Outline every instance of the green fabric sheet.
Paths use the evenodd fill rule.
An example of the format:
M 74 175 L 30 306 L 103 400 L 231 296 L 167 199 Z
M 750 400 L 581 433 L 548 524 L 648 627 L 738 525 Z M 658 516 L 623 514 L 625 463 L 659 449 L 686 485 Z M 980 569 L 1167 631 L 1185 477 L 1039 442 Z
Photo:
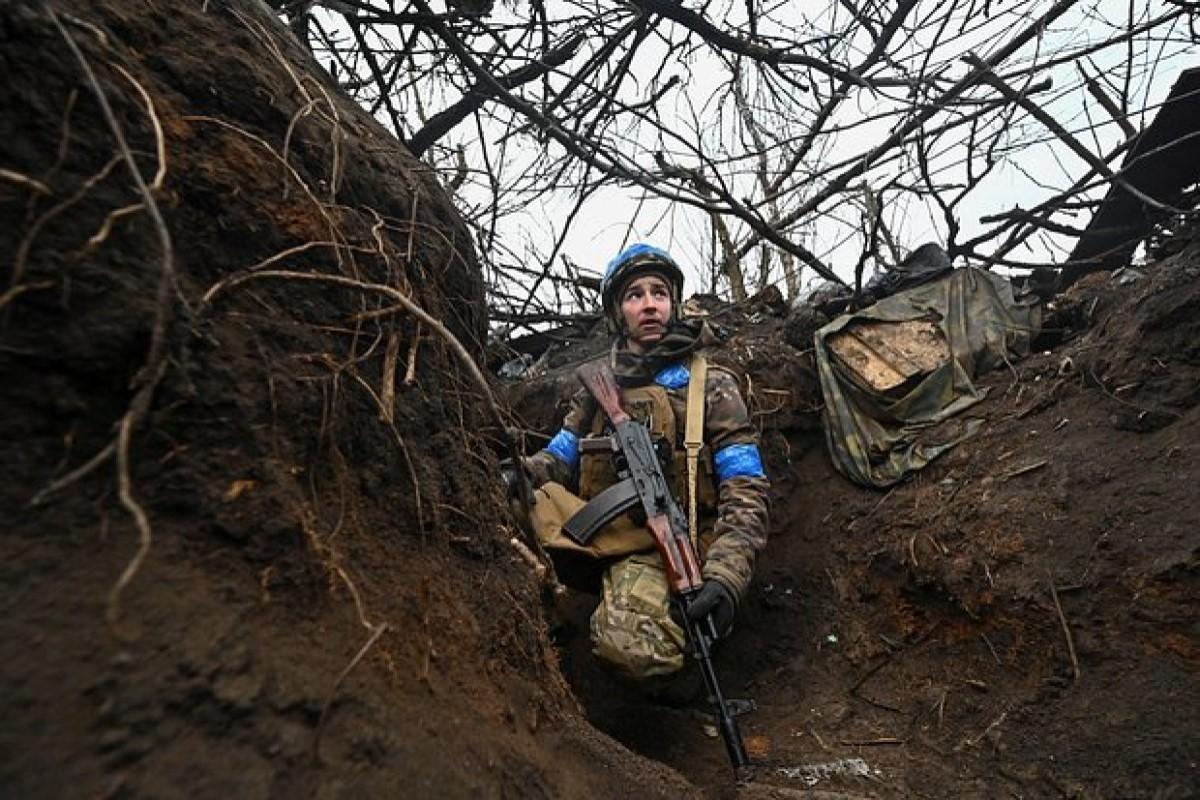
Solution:
M 1008 279 L 977 268 L 960 268 L 935 281 L 900 292 L 857 312 L 842 315 L 814 334 L 816 359 L 825 406 L 824 421 L 827 443 L 834 464 L 846 477 L 862 485 L 883 488 L 896 484 L 975 432 L 978 420 L 950 426 L 948 421 L 982 399 L 987 394 L 973 383 L 982 374 L 1028 354 L 1030 341 L 1041 328 L 1041 307 L 1036 298 L 1016 298 Z M 952 358 L 899 397 L 878 393 L 831 357 L 826 345 L 826 338 L 859 320 L 893 322 L 925 320 L 935 321 L 948 342 Z

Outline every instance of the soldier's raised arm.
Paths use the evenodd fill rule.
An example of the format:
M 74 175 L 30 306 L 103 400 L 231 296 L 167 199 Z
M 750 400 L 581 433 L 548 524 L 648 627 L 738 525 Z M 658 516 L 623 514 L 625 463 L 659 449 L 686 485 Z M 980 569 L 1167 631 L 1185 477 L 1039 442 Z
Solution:
M 746 594 L 754 569 L 757 553 L 765 547 L 769 525 L 769 481 L 764 470 L 757 431 L 753 426 L 736 378 L 725 369 L 711 368 L 706 386 L 705 428 L 713 459 L 714 473 L 718 482 L 718 501 L 713 542 L 708 551 L 703 570 L 706 578 L 715 578 L 730 590 L 739 604 Z

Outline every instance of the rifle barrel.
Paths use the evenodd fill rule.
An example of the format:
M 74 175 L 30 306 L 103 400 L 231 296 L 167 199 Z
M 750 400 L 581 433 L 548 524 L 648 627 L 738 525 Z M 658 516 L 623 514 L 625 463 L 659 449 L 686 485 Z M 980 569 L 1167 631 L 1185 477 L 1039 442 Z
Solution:
M 750 764 L 736 717 L 731 713 L 720 686 L 712 660 L 711 644 L 715 639 L 715 626 L 710 615 L 704 622 L 713 631 L 711 636 L 702 630 L 697 622 L 687 616 L 688 604 L 683 600 L 681 607 L 686 625 L 686 633 L 701 672 L 711 704 L 717 717 L 718 729 L 735 773 L 740 779 L 742 770 Z

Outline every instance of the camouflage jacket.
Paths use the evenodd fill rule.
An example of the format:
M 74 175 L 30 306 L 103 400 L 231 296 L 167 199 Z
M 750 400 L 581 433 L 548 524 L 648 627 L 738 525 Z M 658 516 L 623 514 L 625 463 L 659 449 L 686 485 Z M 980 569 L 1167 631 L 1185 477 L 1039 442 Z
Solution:
M 763 469 L 756 431 L 752 424 L 735 375 L 712 364 L 708 371 L 705 388 L 704 441 L 717 482 L 717 500 L 711 533 L 703 567 L 704 577 L 718 579 L 740 602 L 749 586 L 757 554 L 766 544 L 769 516 L 769 482 Z M 574 489 L 578 475 L 580 437 L 592 430 L 596 408 L 583 387 L 573 397 L 560 430 L 544 449 L 525 460 L 535 486 L 552 480 Z M 685 426 L 689 373 L 685 362 L 669 366 L 647 377 L 665 388 L 676 418 L 677 447 L 681 449 Z

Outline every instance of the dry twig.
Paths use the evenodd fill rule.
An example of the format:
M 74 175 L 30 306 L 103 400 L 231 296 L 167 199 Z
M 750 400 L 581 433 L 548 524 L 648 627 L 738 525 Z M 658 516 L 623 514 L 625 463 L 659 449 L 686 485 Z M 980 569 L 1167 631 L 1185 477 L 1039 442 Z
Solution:
M 1125 400 L 1118 396 L 1117 392 L 1121 390 L 1122 386 L 1115 390 L 1109 390 L 1105 384 L 1095 373 L 1094 369 L 1089 367 L 1088 372 L 1093 381 L 1100 390 L 1111 399 L 1119 403 L 1135 410 L 1139 412 L 1139 419 L 1150 413 L 1159 413 L 1170 416 L 1177 419 L 1182 417 L 1181 413 L 1168 409 L 1153 409 L 1145 408 L 1129 401 Z
M 1002 662 L 990 640 L 985 634 L 981 632 L 980 637 L 987 647 L 997 665 L 1003 666 L 1003 662 Z
M 1044 467 L 1048 464 L 1048 460 L 1043 459 L 1012 470 L 1000 476 L 1001 480 L 1006 480 Z
M 958 752 L 968 747 L 972 747 L 977 744 L 1004 722 L 1007 716 L 1008 710 L 1006 709 L 981 732 L 977 736 L 964 738 L 959 744 L 955 746 L 954 751 Z
M 1058 594 L 1052 575 L 1048 571 L 1046 573 L 1050 591 L 1064 635 L 1072 665 L 1073 680 L 1078 681 L 1081 676 L 1081 672 L 1070 628 L 1061 605 Z
M 540 580 L 545 580 L 545 567 L 521 540 L 513 536 L 510 540 L 510 544 L 516 551 L 521 558 L 534 572 Z
M 1146 194 L 1112 169 L 1098 157 L 1090 151 L 1059 123 L 1039 106 L 1024 95 L 1015 91 L 992 71 L 987 63 L 973 53 L 968 53 L 964 58 L 976 71 L 980 72 L 982 81 L 997 89 L 1007 100 L 1020 106 L 1057 136 L 1061 141 L 1100 175 L 1119 186 L 1149 207 L 1175 214 L 1188 214 L 1189 212 L 1169 206 Z

